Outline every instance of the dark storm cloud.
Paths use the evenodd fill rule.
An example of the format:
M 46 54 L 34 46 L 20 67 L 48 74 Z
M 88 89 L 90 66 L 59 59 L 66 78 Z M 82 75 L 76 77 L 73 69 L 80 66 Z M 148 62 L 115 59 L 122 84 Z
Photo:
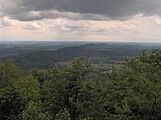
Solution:
M 120 20 L 123 19 L 127 19 L 139 13 L 143 13 L 145 15 L 153 15 L 158 14 L 156 15 L 161 15 L 161 0 L 5 0 L 5 2 L 0 2 L 1 6 L 1 11 L 3 11 L 5 15 L 6 14 L 14 18 L 21 20 L 35 20 L 47 18 L 51 18 L 52 19 L 60 17 L 64 17 L 72 19 L 85 19 L 102 20 L 102 19 L 98 17 L 103 17 L 103 19 L 107 18 L 112 19 L 116 19 Z M 29 13 L 32 11 L 40 11 L 39 15 L 33 15 Z M 66 12 L 75 13 L 77 14 L 74 16 L 70 15 L 72 14 L 66 15 L 65 14 Z M 4 7 L 5 3 L 10 5 L 8 7 Z M 60 13 L 53 13 L 50 11 L 57 11 Z

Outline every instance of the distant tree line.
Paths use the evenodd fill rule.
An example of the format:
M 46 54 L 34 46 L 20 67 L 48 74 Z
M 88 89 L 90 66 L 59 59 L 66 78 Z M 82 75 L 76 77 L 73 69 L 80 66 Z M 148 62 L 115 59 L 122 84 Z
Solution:
M 85 59 L 82 58 L 75 60 L 71 66 L 63 69 L 45 70 L 44 71 L 38 70 L 34 70 L 26 75 L 23 75 L 19 69 L 15 65 L 11 60 L 7 60 L 4 62 L 0 62 L 0 120 L 160 120 L 161 118 L 161 50 L 156 50 L 150 54 L 143 53 L 143 55 L 130 59 L 126 59 L 124 66 L 118 69 L 113 68 L 107 75 L 108 76 L 106 81 L 102 80 L 96 75 L 100 73 L 94 72 L 93 66 Z M 96 78 L 93 80 L 90 78 Z

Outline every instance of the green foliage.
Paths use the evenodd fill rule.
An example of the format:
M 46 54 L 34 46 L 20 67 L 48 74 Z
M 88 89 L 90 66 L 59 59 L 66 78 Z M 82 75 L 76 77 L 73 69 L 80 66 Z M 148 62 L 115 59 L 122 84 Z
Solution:
M 50 78 L 44 85 L 42 91 L 44 102 L 44 104 L 53 116 L 53 117 L 61 110 L 65 108 L 69 109 L 71 111 L 69 111 L 71 115 L 71 119 L 76 119 L 76 116 L 80 116 L 79 115 L 81 111 L 79 98 L 83 94 L 81 90 L 83 88 L 82 84 L 83 80 L 85 83 L 86 77 L 90 72 L 91 70 L 91 65 L 84 59 L 79 59 L 75 61 L 72 66 L 64 70 L 60 71 L 56 71 L 51 74 L 54 74 L 49 76 L 53 76 L 51 80 Z
M 40 98 L 40 88 L 39 88 L 40 86 L 37 80 L 32 77 L 32 75 L 26 75 L 28 76 L 24 76 L 24 78 L 20 78 L 20 79 L 16 81 L 14 85 L 16 89 L 15 89 L 16 91 L 20 96 L 23 100 L 27 102 L 31 100 L 33 101 L 41 99 Z
M 117 69 L 113 68 L 108 74 L 107 80 L 101 80 L 93 69 L 91 64 L 85 59 L 81 58 L 75 60 L 71 66 L 64 69 L 57 70 L 39 71 L 33 71 L 32 74 L 22 76 L 17 68 L 11 61 L 7 61 L 0 64 L 0 118 L 3 120 L 15 120 L 19 119 L 26 120 L 94 120 L 160 120 L 161 116 L 161 51 L 157 50 L 150 54 L 143 53 L 145 54 L 131 59 L 127 59 L 124 66 Z M 90 79 L 96 77 L 94 80 Z
M 20 114 L 20 119 L 23 120 L 51 120 L 51 118 L 49 114 L 47 113 L 49 112 L 42 112 L 42 107 L 37 103 L 32 102 L 34 101 L 29 101 L 29 102 L 26 107 L 24 111 L 23 110 L 21 116 Z
M 161 80 L 160 82 L 161 76 L 161 70 L 159 64 L 160 62 L 158 61 L 160 57 L 161 53 L 160 51 L 156 51 L 150 55 L 144 55 L 136 58 L 130 59 L 124 67 L 119 71 L 113 73 L 113 79 L 108 82 L 106 86 L 107 91 L 105 92 L 106 96 L 105 97 L 106 103 L 105 108 L 108 113 L 106 118 L 109 119 L 121 119 L 133 119 L 131 120 L 138 119 L 147 119 L 152 120 L 157 118 L 157 115 L 161 114 L 160 113 L 160 107 L 159 107 L 161 103 L 159 102 L 161 99 L 160 94 L 161 96 Z
M 61 110 L 57 115 L 56 113 L 56 117 L 55 120 L 71 120 L 70 117 L 70 113 L 66 110 L 68 109 L 63 109 L 65 110 Z
M 36 70 L 33 70 L 32 72 L 33 78 L 38 80 L 39 84 L 42 85 L 44 84 L 46 80 L 53 78 L 52 77 L 51 75 L 53 75 L 49 72 L 51 71 L 43 70 L 38 70 L 40 71 Z
M 0 88 L 4 87 L 2 88 L 4 88 L 9 86 L 13 84 L 18 77 L 19 77 L 20 73 L 19 69 L 15 66 L 11 60 L 8 60 L 4 62 L 5 63 L 0 62 Z
M 14 120 L 17 119 L 17 115 L 18 115 L 20 110 L 19 107 L 19 101 L 16 91 L 15 93 L 15 89 L 13 85 L 16 80 L 18 80 L 20 73 L 19 69 L 13 64 L 11 60 L 6 60 L 8 61 L 2 62 L 4 63 L 0 62 L 0 119 L 2 120 L 6 120 L 6 119 L 10 120 L 10 119 Z

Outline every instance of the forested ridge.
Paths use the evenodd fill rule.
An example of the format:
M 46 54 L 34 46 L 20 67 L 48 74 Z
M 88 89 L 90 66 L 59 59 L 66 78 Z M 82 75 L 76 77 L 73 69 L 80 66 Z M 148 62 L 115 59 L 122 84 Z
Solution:
M 139 55 L 140 51 L 145 48 L 140 45 L 124 45 L 118 44 L 111 45 L 103 43 L 98 44 L 90 43 L 92 44 L 87 44 L 79 46 L 71 47 L 67 47 L 56 50 L 42 50 L 30 52 L 31 53 L 25 52 L 23 54 L 13 57 L 15 64 L 24 70 L 32 70 L 33 68 L 42 69 L 47 69 L 51 68 L 57 63 L 61 62 L 70 61 L 77 57 L 85 57 L 95 62 L 99 63 L 101 61 L 106 63 L 106 62 L 110 63 L 111 62 L 113 63 L 122 61 L 124 57 L 128 56 L 131 57 Z
M 123 66 L 117 69 L 114 66 L 110 71 L 106 72 L 107 76 L 106 80 L 99 78 L 99 71 L 95 72 L 93 65 L 87 60 L 82 58 L 75 60 L 71 66 L 64 68 L 59 69 L 43 70 L 34 70 L 27 74 L 23 74 L 20 70 L 11 60 L 7 60 L 3 62 L 0 62 L 0 120 L 160 120 L 161 118 L 161 50 L 156 50 L 149 54 L 144 53 L 140 56 L 134 58 L 126 59 Z
M 161 44 L 159 43 L 147 44 L 149 43 L 82 43 L 64 42 L 59 44 L 54 42 L 42 42 L 44 43 L 38 42 L 34 43 L 30 42 L 24 43 L 23 41 L 22 43 L 16 42 L 17 43 L 0 44 L 0 60 L 5 60 L 11 58 L 14 62 L 23 72 L 27 72 L 33 69 L 37 69 L 42 70 L 50 69 L 55 67 L 55 64 L 60 67 L 68 66 L 69 63 L 73 60 L 78 57 L 83 57 L 87 58 L 92 62 L 95 64 L 99 65 L 104 64 L 108 65 L 111 64 L 122 64 L 122 62 L 127 56 L 130 57 L 135 57 L 139 55 L 140 55 L 141 51 L 145 49 L 147 50 L 147 53 L 149 53 L 154 49 L 161 49 Z

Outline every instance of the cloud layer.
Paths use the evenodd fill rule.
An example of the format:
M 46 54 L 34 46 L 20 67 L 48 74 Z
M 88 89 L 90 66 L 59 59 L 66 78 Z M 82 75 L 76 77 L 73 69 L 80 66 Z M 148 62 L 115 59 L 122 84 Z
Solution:
M 148 16 L 155 15 L 161 15 L 161 0 L 4 0 L 0 0 L 0 8 L 1 14 L 5 15 L 10 16 L 16 19 L 25 21 L 36 20 L 47 18 L 53 19 L 63 17 L 76 20 L 80 19 L 84 19 L 91 20 L 91 19 L 96 20 L 108 20 L 106 19 L 114 20 L 112 19 L 119 20 L 123 20 L 128 19 L 139 13 L 141 13 Z
M 92 40 L 115 41 L 160 41 L 161 35 L 161 0 L 0 0 L 0 40 L 56 40 Z

